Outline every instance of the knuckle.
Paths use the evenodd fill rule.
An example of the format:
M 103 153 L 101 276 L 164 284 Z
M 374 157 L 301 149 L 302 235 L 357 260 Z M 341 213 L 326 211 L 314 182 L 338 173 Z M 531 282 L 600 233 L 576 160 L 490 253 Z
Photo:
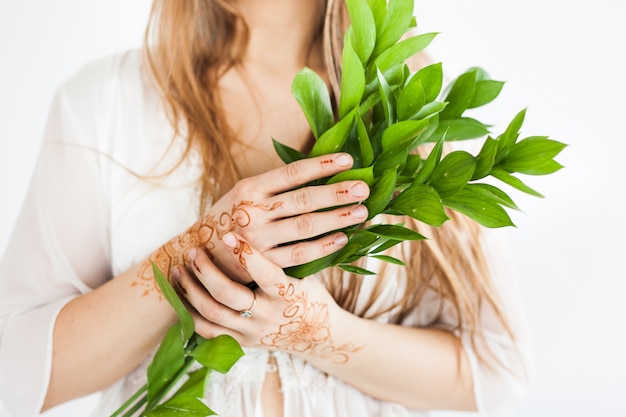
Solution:
M 213 291 L 212 295 L 214 299 L 218 302 L 223 305 L 229 306 L 234 301 L 235 297 L 235 292 L 230 288 L 222 288 L 216 291 Z
M 288 181 L 294 184 L 299 184 L 301 180 L 302 175 L 302 171 L 301 168 L 298 163 L 290 163 L 292 164 L 287 164 L 284 168 L 284 173 Z
M 219 323 L 223 320 L 223 315 L 219 308 L 214 307 L 216 306 L 204 304 L 201 309 L 200 314 L 208 321 L 212 323 Z
M 247 196 L 249 199 L 252 194 L 256 193 L 256 186 L 253 178 L 247 178 L 241 180 L 237 182 L 233 188 L 234 194 L 237 196 Z
M 308 211 L 311 207 L 312 203 L 312 199 L 311 190 L 307 188 L 303 188 L 294 192 L 293 199 L 293 204 L 296 209 L 303 211 Z
M 306 260 L 306 250 L 303 244 L 298 244 L 292 249 L 291 254 L 291 258 L 295 265 L 303 264 Z
M 296 220 L 296 227 L 299 234 L 307 236 L 310 235 L 313 229 L 313 223 L 311 219 L 308 215 L 300 215 Z

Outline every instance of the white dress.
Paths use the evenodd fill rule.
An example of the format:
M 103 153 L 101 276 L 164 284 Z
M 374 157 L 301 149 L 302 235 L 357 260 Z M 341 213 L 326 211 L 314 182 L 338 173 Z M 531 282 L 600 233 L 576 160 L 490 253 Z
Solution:
M 197 220 L 199 159 L 194 153 L 171 175 L 164 179 L 157 176 L 174 165 L 182 151 L 183 141 L 179 137 L 164 158 L 174 134 L 156 92 L 143 76 L 140 51 L 131 51 L 89 64 L 61 86 L 52 106 L 38 162 L 29 192 L 0 266 L 0 398 L 12 417 L 36 416 L 43 403 L 50 375 L 53 327 L 58 312 L 72 298 L 88 292 L 140 261 L 170 238 L 184 230 Z M 393 417 L 441 415 L 436 412 L 408 410 L 397 404 L 381 402 L 287 354 L 274 352 L 282 385 L 286 417 L 349 416 Z M 509 273 L 497 276 L 498 289 L 519 339 L 516 344 L 507 338 L 490 317 L 485 317 L 487 342 L 500 360 L 510 365 L 513 372 L 494 375 L 480 365 L 471 349 L 466 345 L 471 364 L 479 412 L 468 415 L 505 416 L 524 395 L 528 385 L 528 343 L 515 285 Z M 227 375 L 213 375 L 206 397 L 209 405 L 223 417 L 261 417 L 260 389 L 266 373 L 269 351 L 249 348 L 246 354 Z M 146 361 L 139 368 L 103 392 L 96 416 L 107 416 L 145 382 Z M 442 301 L 431 296 L 404 325 L 431 325 Z M 390 287 L 390 291 L 378 300 L 382 307 L 397 295 L 397 288 Z M 442 325 L 454 318 L 444 310 Z M 153 179 L 147 181 L 136 176 L 133 172 Z M 389 320 L 389 315 L 378 319 Z

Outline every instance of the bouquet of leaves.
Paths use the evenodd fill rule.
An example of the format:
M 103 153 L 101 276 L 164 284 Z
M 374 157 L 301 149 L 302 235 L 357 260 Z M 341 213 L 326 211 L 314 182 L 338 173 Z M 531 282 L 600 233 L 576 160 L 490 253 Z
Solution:
M 491 137 L 487 125 L 466 115 L 466 111 L 488 104 L 499 95 L 504 83 L 490 79 L 486 71 L 475 67 L 462 74 L 442 92 L 443 80 L 442 64 L 436 62 L 413 73 L 405 61 L 427 47 L 435 37 L 435 33 L 422 34 L 402 39 L 416 24 L 413 14 L 414 0 L 345 0 L 352 23 L 345 34 L 342 58 L 342 74 L 337 112 L 332 107 L 329 92 L 323 80 L 312 70 L 305 68 L 293 80 L 292 91 L 308 121 L 316 141 L 308 156 L 274 140 L 274 147 L 283 161 L 289 163 L 299 159 L 342 151 L 350 153 L 355 161 L 354 168 L 315 183 L 326 184 L 347 180 L 364 180 L 372 190 L 366 202 L 370 219 L 380 214 L 409 216 L 436 228 L 448 220 L 444 207 L 459 212 L 488 228 L 513 225 L 506 209 L 517 209 L 516 204 L 502 189 L 482 181 L 490 176 L 519 191 L 542 197 L 513 174 L 542 175 L 554 173 L 563 167 L 553 159 L 566 145 L 543 136 L 533 136 L 519 140 L 525 109 L 516 115 L 502 134 Z M 170 329 L 160 346 L 148 370 L 148 383 L 112 416 L 131 416 L 141 410 L 144 416 L 206 416 L 216 414 L 201 401 L 210 371 L 227 372 L 243 353 L 236 341 L 227 335 L 207 340 L 194 333 L 192 318 L 163 274 L 153 265 L 157 283 L 179 316 L 180 322 Z M 352 226 L 342 230 L 350 237 L 347 245 L 339 251 L 318 260 L 286 269 L 287 275 L 302 278 L 334 265 L 357 274 L 374 274 L 351 263 L 363 257 L 372 257 L 399 264 L 403 262 L 382 253 L 402 241 L 425 239 L 420 234 L 400 224 L 377 224 L 369 226 Z M 477 156 L 461 150 L 443 154 L 444 142 L 486 138 Z M 434 144 L 429 154 L 424 159 L 414 152 L 417 147 L 428 142 Z M 195 364 L 199 369 L 189 373 Z

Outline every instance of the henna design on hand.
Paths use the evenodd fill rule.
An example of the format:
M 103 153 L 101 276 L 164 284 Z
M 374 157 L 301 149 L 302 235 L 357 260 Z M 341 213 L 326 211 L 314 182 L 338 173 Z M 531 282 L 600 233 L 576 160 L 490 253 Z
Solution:
M 240 239 L 238 239 L 238 245 L 234 248 L 233 249 L 233 253 L 238 256 L 239 262 L 242 267 L 247 270 L 247 262 L 244 256 L 244 252 L 246 254 L 251 254 L 253 253 L 251 248 L 249 244 L 245 241 Z
M 169 273 L 173 267 L 184 263 L 182 254 L 194 247 L 202 247 L 206 249 L 209 256 L 212 257 L 211 252 L 215 247 L 214 236 L 221 241 L 225 234 L 233 231 L 238 227 L 243 228 L 248 226 L 253 221 L 248 209 L 255 208 L 268 212 L 283 207 L 283 202 L 279 201 L 269 205 L 246 200 L 241 200 L 238 205 L 233 205 L 230 213 L 225 211 L 217 217 L 211 214 L 205 216 L 182 234 L 172 239 L 152 254 L 150 258 L 142 266 L 136 280 L 130 286 L 143 288 L 142 296 L 146 296 L 155 291 L 162 300 L 162 294 L 153 276 L 151 261 L 155 263 L 169 278 Z M 239 255 L 239 262 L 246 269 L 246 262 L 243 255 L 252 253 L 250 245 L 246 242 L 240 241 L 234 252 Z
M 348 362 L 351 353 L 357 352 L 363 348 L 349 343 L 337 347 L 333 344 L 329 320 L 329 309 L 327 303 L 317 302 L 309 302 L 306 293 L 302 292 L 296 295 L 294 285 L 290 284 L 286 287 L 282 284 L 277 284 L 280 296 L 290 304 L 283 310 L 283 315 L 288 321 L 280 326 L 277 332 L 266 335 L 261 340 L 261 344 L 282 350 L 298 352 L 306 352 L 310 355 L 332 360 L 335 364 L 342 364 Z

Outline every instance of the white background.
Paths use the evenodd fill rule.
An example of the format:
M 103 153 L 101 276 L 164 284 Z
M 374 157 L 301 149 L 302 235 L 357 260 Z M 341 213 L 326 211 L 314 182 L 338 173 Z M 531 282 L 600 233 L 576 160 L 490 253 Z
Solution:
M 626 246 L 623 241 L 626 230 L 623 162 L 626 158 L 624 123 L 626 116 L 626 57 L 624 21 L 626 6 L 621 0 L 596 0 L 592 2 L 557 0 L 506 2 L 499 0 L 418 0 L 417 15 L 421 30 L 442 32 L 429 50 L 434 59 L 440 60 L 451 77 L 471 66 L 483 66 L 494 78 L 508 81 L 500 98 L 481 113 L 481 119 L 495 124 L 498 130 L 518 111 L 528 106 L 524 135 L 547 134 L 570 145 L 559 159 L 567 168 L 549 177 L 530 178 L 529 182 L 548 197 L 542 200 L 511 193 L 525 213 L 513 216 L 518 228 L 507 231 L 536 347 L 536 378 L 530 396 L 520 407 L 516 416 L 532 417 L 551 416 L 626 416 L 626 301 Z M 48 107 L 56 86 L 87 61 L 114 52 L 140 45 L 150 1 L 98 0 L 14 1 L 0 0 L 0 254 L 4 251 L 31 174 Z M 86 416 L 93 399 L 89 398 L 54 410 L 48 416 Z

